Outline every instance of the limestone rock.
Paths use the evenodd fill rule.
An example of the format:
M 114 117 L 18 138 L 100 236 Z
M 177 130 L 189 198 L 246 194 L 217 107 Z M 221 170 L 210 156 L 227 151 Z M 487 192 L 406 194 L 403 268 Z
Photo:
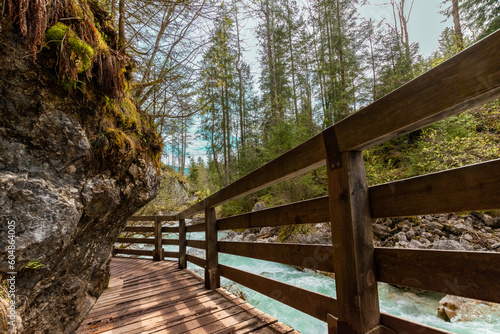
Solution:
M 113 244 L 129 217 L 157 194 L 159 183 L 159 171 L 151 156 L 147 156 L 144 149 L 132 157 L 125 152 L 117 152 L 112 156 L 98 156 L 92 136 L 99 132 L 98 124 L 93 123 L 102 113 L 98 103 L 87 102 L 80 92 L 67 92 L 55 83 L 52 61 L 39 56 L 38 65 L 28 56 L 17 35 L 2 24 L 0 34 L 0 205 L 0 272 L 18 271 L 16 282 L 19 312 L 24 324 L 23 333 L 73 333 L 77 328 L 105 287 Z M 7 266 L 7 221 L 15 221 L 16 263 L 14 270 Z

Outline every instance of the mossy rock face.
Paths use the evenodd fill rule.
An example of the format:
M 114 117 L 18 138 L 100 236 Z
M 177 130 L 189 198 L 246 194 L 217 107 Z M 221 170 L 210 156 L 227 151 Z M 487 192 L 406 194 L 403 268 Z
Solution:
M 58 22 L 53 26 L 46 31 L 46 38 L 48 42 L 56 42 L 57 46 L 60 47 L 62 43 L 67 42 L 71 56 L 79 58 L 75 62 L 77 65 L 77 72 L 80 73 L 84 72 L 89 69 L 95 54 L 94 50 L 89 44 L 85 42 L 81 39 L 67 26 L 60 22 Z

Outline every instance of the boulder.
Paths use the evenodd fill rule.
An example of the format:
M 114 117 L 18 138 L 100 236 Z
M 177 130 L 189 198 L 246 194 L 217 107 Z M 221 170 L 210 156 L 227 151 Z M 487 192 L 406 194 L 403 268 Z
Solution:
M 466 249 L 463 245 L 456 241 L 452 240 L 439 240 L 433 243 L 432 249 L 449 250 L 466 250 Z
M 437 316 L 442 319 L 448 322 L 452 321 L 472 321 L 486 317 L 493 319 L 498 319 L 500 316 L 500 304 L 491 303 L 478 300 L 449 295 L 447 295 L 441 299 L 439 303 Z

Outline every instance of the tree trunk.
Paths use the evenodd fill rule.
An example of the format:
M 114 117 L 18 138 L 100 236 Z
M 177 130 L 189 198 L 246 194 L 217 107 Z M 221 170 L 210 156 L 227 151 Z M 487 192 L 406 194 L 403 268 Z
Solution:
M 125 47 L 125 27 L 124 29 L 125 23 L 125 0 L 119 0 L 119 32 L 118 49 L 120 50 Z
M 463 50 L 464 46 L 463 36 L 461 28 L 459 9 L 459 5 L 458 0 L 451 0 L 452 4 L 452 15 L 454 24 L 454 28 L 455 36 L 457 47 L 457 52 L 459 52 Z

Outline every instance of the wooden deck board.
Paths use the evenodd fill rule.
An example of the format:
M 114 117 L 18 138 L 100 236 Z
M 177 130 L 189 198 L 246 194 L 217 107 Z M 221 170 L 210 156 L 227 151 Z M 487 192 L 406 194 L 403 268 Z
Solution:
M 111 261 L 111 276 L 108 289 L 105 290 L 81 325 L 77 333 L 104 333 L 108 334 L 125 333 L 131 334 L 156 333 L 217 333 L 221 334 L 236 333 L 288 333 L 294 331 L 290 327 L 280 323 L 274 318 L 256 309 L 251 305 L 222 289 L 212 291 L 204 289 L 203 280 L 186 270 L 177 269 L 177 262 L 169 261 L 154 262 L 150 260 L 116 257 Z

